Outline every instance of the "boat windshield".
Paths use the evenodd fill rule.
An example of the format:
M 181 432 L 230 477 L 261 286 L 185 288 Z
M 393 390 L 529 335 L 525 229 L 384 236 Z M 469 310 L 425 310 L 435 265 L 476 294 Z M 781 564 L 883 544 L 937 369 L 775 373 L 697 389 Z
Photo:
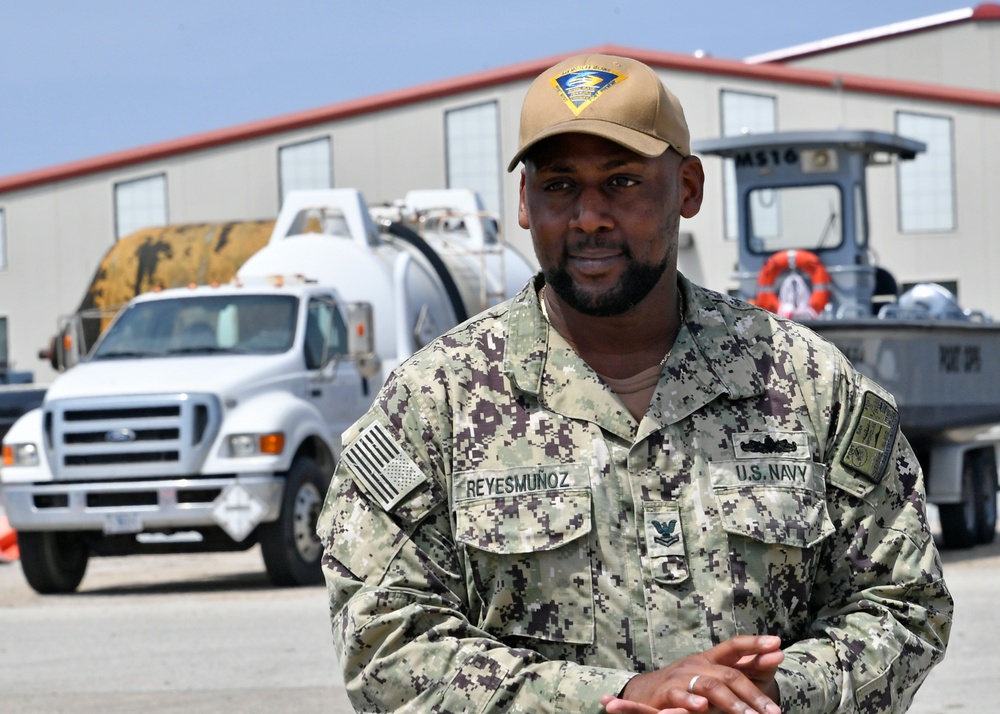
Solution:
M 804 249 L 813 251 L 839 247 L 844 239 L 844 229 L 842 221 L 842 200 L 840 187 L 833 184 L 764 188 L 751 191 L 748 197 L 748 208 L 750 227 L 750 251 L 760 254 L 768 254 L 787 249 Z
M 90 360 L 119 359 L 184 354 L 198 355 L 213 354 L 276 354 L 290 350 L 294 340 L 298 298 L 286 295 L 216 295 L 157 300 L 137 303 L 127 308 L 111 326 L 95 348 Z

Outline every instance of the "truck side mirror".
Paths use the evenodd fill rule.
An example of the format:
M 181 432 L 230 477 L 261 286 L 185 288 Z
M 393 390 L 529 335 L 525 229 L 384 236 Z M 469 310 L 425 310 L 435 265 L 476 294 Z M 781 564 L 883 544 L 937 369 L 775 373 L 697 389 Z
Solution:
M 54 370 L 61 372 L 74 365 L 78 361 L 77 356 L 73 348 L 75 343 L 74 335 L 75 331 L 71 317 L 60 318 L 57 334 L 51 337 L 47 347 L 39 350 L 38 355 L 39 359 L 47 361 Z
M 379 356 L 375 353 L 375 347 L 373 327 L 373 307 L 371 303 L 363 302 L 347 304 L 348 338 L 348 357 L 354 360 L 357 368 L 362 377 L 370 378 L 378 374 L 381 364 Z
M 38 357 L 40 360 L 47 361 L 51 366 L 53 370 L 60 371 L 60 362 L 56 347 L 59 337 L 54 335 L 54 336 L 50 338 L 48 346 L 39 350 Z
M 49 359 L 51 365 L 58 371 L 65 371 L 76 365 L 80 359 L 80 344 L 82 336 L 82 327 L 80 319 L 77 315 L 62 316 L 59 321 L 57 334 L 52 338 L 48 352 L 45 356 Z

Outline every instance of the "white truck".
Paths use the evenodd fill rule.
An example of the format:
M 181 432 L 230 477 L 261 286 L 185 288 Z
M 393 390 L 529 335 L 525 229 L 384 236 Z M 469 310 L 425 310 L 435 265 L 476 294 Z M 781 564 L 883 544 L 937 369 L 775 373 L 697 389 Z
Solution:
M 355 189 L 296 192 L 288 196 L 266 246 L 246 260 L 231 284 L 166 290 L 139 295 L 124 307 L 87 356 L 52 382 L 41 407 L 19 418 L 4 438 L 0 490 L 11 526 L 17 531 L 23 572 L 30 586 L 42 594 L 75 591 L 92 555 L 243 550 L 259 542 L 268 577 L 279 586 L 320 583 L 322 547 L 315 534 L 315 522 L 340 450 L 340 433 L 366 410 L 389 370 L 440 333 L 520 289 L 534 271 L 526 259 L 501 241 L 495 223 L 484 216 L 477 195 L 464 191 L 412 191 L 403 203 L 371 210 Z

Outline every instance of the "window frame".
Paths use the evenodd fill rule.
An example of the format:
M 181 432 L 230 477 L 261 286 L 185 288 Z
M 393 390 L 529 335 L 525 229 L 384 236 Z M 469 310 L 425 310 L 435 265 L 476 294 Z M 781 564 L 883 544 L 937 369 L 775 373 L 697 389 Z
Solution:
M 5 369 L 10 369 L 9 356 L 9 317 L 6 315 L 0 315 L 0 368 Z
M 899 233 L 905 235 L 921 235 L 937 233 L 956 233 L 958 229 L 957 183 L 955 149 L 955 121 L 953 116 L 906 110 L 896 110 L 894 118 L 896 134 L 921 141 L 926 144 L 928 148 L 909 161 L 896 161 L 897 205 L 897 225 Z M 904 117 L 930 122 L 937 120 L 946 125 L 947 136 L 946 157 L 941 158 L 942 144 L 930 141 L 926 134 L 919 135 L 910 128 L 902 128 L 900 119 Z M 950 215 L 948 225 L 940 224 L 908 225 L 907 208 L 910 203 L 910 223 L 914 223 L 913 210 L 917 210 L 917 214 L 929 212 L 917 208 L 926 208 L 928 204 L 940 201 L 942 195 L 947 195 L 947 210 Z M 921 192 L 907 190 L 907 185 L 922 179 L 926 183 L 933 183 L 940 180 L 941 165 L 924 166 L 936 160 L 938 164 L 947 161 L 948 192 L 932 189 Z M 913 175 L 924 167 L 924 175 Z
M 278 196 L 279 206 L 283 205 L 285 198 L 289 192 L 299 190 L 321 190 L 334 188 L 333 149 L 332 138 L 330 134 L 279 145 L 277 151 L 277 164 Z M 312 145 L 317 146 L 322 144 L 326 146 L 326 186 L 316 186 L 296 185 L 286 189 L 287 179 L 285 171 L 286 165 L 283 159 L 286 152 L 304 148 Z
M 503 205 L 503 182 L 504 168 L 502 160 L 500 114 L 500 103 L 497 98 L 449 108 L 444 111 L 445 179 L 447 188 L 464 188 L 477 192 L 486 209 L 502 219 Z M 458 152 L 458 137 L 453 134 L 458 128 L 452 123 L 464 113 L 483 109 L 491 108 L 493 125 L 480 135 L 484 136 L 489 135 L 491 146 L 480 152 L 476 160 L 481 163 L 486 157 L 493 164 L 490 168 L 492 187 L 485 187 L 477 181 L 471 181 L 463 178 L 456 163 Z M 468 136 L 462 136 L 463 141 L 469 141 Z M 474 172 L 465 171 L 470 174 Z
M 5 207 L 0 207 L 0 271 L 5 271 L 8 269 L 7 248 L 6 211 Z
M 306 323 L 303 344 L 303 348 L 306 367 L 310 370 L 324 369 L 331 361 L 345 358 L 348 353 L 348 330 L 346 318 L 341 311 L 339 302 L 331 295 L 311 295 L 306 306 Z M 312 351 L 315 329 L 320 329 L 322 345 L 318 361 Z M 322 335 L 323 324 L 319 321 L 323 316 L 319 312 L 324 309 L 329 310 L 325 327 L 328 331 L 326 335 Z M 316 322 L 312 320 L 316 312 Z
M 114 182 L 113 186 L 115 237 L 116 242 L 129 235 L 145 228 L 167 225 L 169 221 L 169 204 L 168 181 L 166 171 Z M 145 224 L 122 233 L 122 215 L 123 209 L 121 192 L 124 188 L 158 180 L 162 182 L 162 221 Z
M 721 88 L 719 98 L 720 136 L 732 136 L 741 134 L 746 130 L 760 133 L 777 131 L 778 107 L 778 99 L 777 95 L 731 89 Z M 722 237 L 725 242 L 737 241 L 739 236 L 739 214 L 738 207 L 739 199 L 736 192 L 735 163 L 732 158 L 724 158 L 722 175 L 723 213 Z M 741 121 L 739 129 L 735 129 L 728 112 L 735 108 L 727 103 L 727 98 L 741 98 L 745 100 L 761 100 L 762 105 L 766 101 L 770 106 L 770 125 L 762 129 L 763 124 L 754 123 L 750 128 Z

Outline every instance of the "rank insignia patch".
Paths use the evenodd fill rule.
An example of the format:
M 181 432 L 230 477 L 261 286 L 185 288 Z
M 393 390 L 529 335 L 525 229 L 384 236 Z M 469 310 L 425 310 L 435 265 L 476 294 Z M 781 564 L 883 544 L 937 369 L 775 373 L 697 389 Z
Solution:
M 644 515 L 647 545 L 648 552 L 651 558 L 670 556 L 683 558 L 685 554 L 683 539 L 683 534 L 680 523 L 679 508 L 673 504 L 657 504 L 647 508 Z
M 581 66 L 569 70 L 561 75 L 550 80 L 552 85 L 560 95 L 563 101 L 575 115 L 579 115 L 582 110 L 595 101 L 603 92 L 627 79 L 627 75 L 622 74 L 599 67 Z
M 898 412 L 891 404 L 872 392 L 866 392 L 863 398 L 861 413 L 853 429 L 848 447 L 841 462 L 876 483 L 882 480 L 898 429 Z

